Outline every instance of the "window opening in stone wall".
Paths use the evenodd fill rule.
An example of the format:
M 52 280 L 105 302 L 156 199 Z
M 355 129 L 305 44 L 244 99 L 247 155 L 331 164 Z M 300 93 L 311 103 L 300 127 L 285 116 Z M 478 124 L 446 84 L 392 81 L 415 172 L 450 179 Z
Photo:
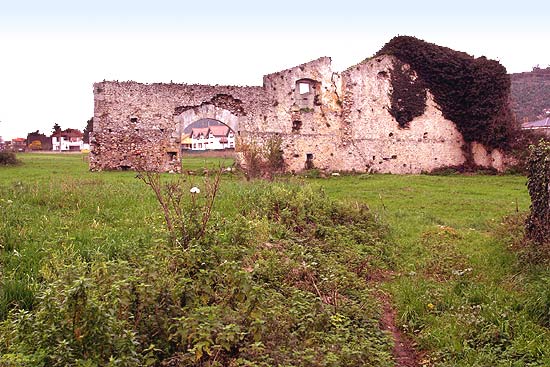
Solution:
M 301 129 L 302 125 L 302 121 L 296 120 L 292 122 L 292 132 L 295 133 L 299 133 Z
M 313 159 L 313 154 L 311 153 L 307 153 L 306 156 L 305 169 L 309 170 L 314 168 Z
M 296 81 L 295 90 L 295 102 L 298 108 L 303 111 L 312 112 L 313 107 L 320 104 L 320 90 L 321 84 L 317 81 L 310 79 L 301 79 Z
M 298 85 L 298 87 L 300 95 L 301 95 L 305 94 L 310 93 L 310 84 L 308 83 L 303 82 L 299 82 Z
M 138 121 L 138 118 L 136 117 L 130 117 L 130 122 L 135 123 L 139 122 Z

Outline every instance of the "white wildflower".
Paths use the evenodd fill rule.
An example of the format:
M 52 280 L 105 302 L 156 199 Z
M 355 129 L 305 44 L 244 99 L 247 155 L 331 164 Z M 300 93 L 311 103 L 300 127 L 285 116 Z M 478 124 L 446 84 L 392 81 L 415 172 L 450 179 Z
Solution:
M 196 194 L 200 193 L 200 189 L 199 188 L 194 186 L 194 188 L 193 186 L 190 190 L 190 193 L 195 194 Z

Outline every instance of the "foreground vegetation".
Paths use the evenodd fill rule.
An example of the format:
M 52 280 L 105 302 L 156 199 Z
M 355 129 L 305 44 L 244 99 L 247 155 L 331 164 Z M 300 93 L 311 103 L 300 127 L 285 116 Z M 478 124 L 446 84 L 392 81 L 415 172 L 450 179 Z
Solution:
M 155 195 L 131 172 L 88 173 L 85 160 L 79 155 L 22 155 L 23 165 L 0 169 L 0 232 L 1 290 L 0 365 L 161 365 L 324 366 L 393 366 L 391 336 L 379 330 L 378 322 L 382 312 L 377 295 L 385 293 L 395 302 L 400 325 L 426 352 L 420 363 L 441 366 L 542 366 L 550 364 L 550 271 L 545 265 L 527 265 L 516 245 L 529 204 L 524 176 L 400 176 L 380 175 L 346 176 L 328 179 L 294 178 L 271 184 L 260 182 L 247 183 L 232 174 L 223 177 L 206 234 L 184 245 L 170 240 Z M 201 209 L 207 195 L 202 177 L 192 176 L 183 184 L 186 190 L 197 185 L 201 194 L 186 193 L 185 210 Z M 183 162 L 192 170 L 214 165 L 212 159 Z

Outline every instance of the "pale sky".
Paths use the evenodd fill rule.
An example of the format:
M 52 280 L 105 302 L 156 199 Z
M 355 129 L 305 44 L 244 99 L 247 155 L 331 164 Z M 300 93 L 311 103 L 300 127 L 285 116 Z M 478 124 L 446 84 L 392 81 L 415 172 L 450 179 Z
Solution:
M 332 57 L 334 71 L 341 71 L 373 55 L 395 35 L 408 35 L 474 55 L 498 60 L 511 72 L 530 71 L 535 64 L 545 68 L 550 62 L 550 1 L 466 0 L 444 1 L 401 0 L 383 1 L 337 0 L 220 1 L 124 0 L 0 0 L 0 135 L 6 139 L 21 137 L 37 129 L 49 135 L 55 122 L 63 128 L 84 128 L 87 120 L 93 116 L 93 82 L 105 80 L 243 85 L 261 85 L 263 75 L 285 69 L 324 56 Z

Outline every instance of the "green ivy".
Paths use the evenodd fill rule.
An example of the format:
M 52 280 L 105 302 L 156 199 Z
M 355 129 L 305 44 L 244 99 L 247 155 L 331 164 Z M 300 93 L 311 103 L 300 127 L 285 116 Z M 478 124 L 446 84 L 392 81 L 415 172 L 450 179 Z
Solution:
M 408 127 L 408 124 L 416 117 L 420 116 L 424 113 L 426 106 L 426 100 L 427 96 L 426 89 L 423 82 L 416 76 L 415 72 L 405 65 L 402 61 L 397 60 L 391 73 L 391 80 L 392 86 L 390 114 L 395 118 L 399 125 L 403 128 Z
M 532 241 L 535 246 L 539 248 L 547 248 L 550 243 L 550 142 L 546 141 L 542 139 L 539 144 L 530 146 L 530 154 L 527 169 L 528 181 L 527 185 L 531 199 L 531 211 L 526 223 L 526 234 L 528 239 Z M 540 255 L 550 256 L 550 253 Z
M 482 57 L 475 58 L 467 54 L 426 42 L 413 37 L 400 36 L 393 38 L 376 55 L 392 55 L 403 63 L 409 64 L 420 79 L 414 83 L 419 86 L 425 85 L 433 95 L 435 101 L 441 108 L 444 117 L 454 122 L 467 143 L 475 141 L 482 143 L 490 148 L 510 149 L 518 130 L 509 106 L 510 86 L 510 79 L 505 68 L 499 62 Z M 396 101 L 393 97 L 391 110 L 418 112 L 419 98 L 415 97 L 409 100 L 401 99 L 403 106 L 395 105 Z M 399 89 L 399 85 L 393 84 L 393 90 Z

